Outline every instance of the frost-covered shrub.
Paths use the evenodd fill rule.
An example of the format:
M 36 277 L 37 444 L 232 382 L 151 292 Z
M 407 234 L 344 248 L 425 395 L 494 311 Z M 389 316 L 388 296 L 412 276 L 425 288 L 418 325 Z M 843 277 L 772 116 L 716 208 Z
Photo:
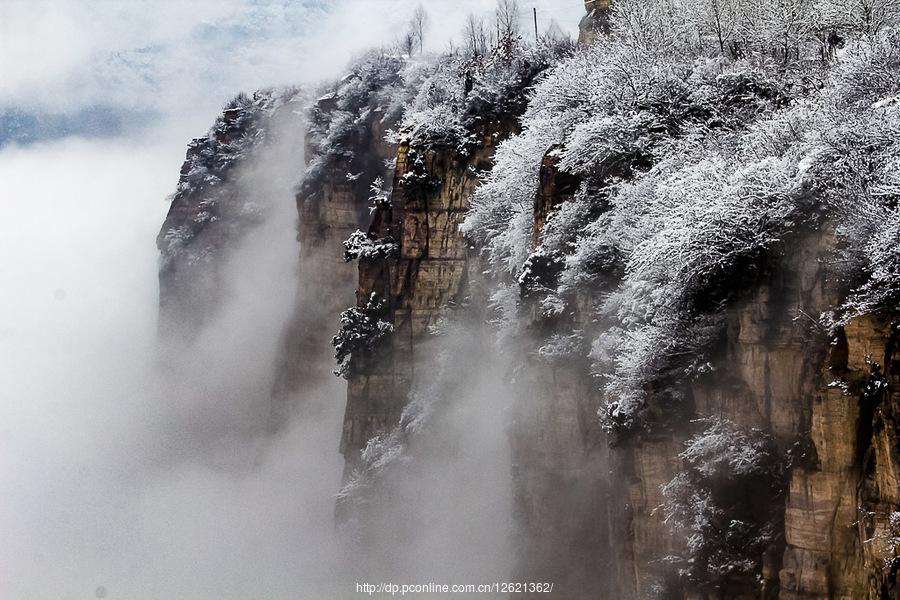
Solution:
M 606 399 L 605 419 L 612 430 L 648 425 L 648 396 L 654 396 L 654 411 L 667 403 L 677 406 L 685 380 L 710 368 L 709 353 L 721 337 L 721 309 L 752 282 L 774 247 L 800 227 L 818 227 L 823 216 L 810 168 L 812 139 L 822 124 L 813 88 L 766 60 L 711 58 L 687 52 L 681 55 L 662 54 L 657 61 L 640 60 L 651 50 L 614 38 L 557 65 L 536 88 L 522 134 L 502 143 L 495 156 L 495 168 L 475 193 L 463 231 L 482 247 L 495 273 L 519 278 L 533 253 L 552 255 L 565 268 L 536 283 L 560 315 L 579 290 L 600 296 L 593 316 L 604 334 L 592 345 L 592 359 Z M 559 170 L 581 177 L 581 189 L 550 216 L 542 232 L 541 248 L 533 248 L 533 202 L 538 190 L 540 166 L 548 152 L 556 157 Z
M 686 398 L 682 383 L 710 370 L 710 352 L 720 336 L 723 323 L 722 315 L 718 312 L 688 317 L 676 312 L 666 312 L 655 317 L 653 322 L 627 327 L 612 326 L 597 337 L 592 346 L 590 355 L 593 371 L 600 381 L 606 401 L 599 416 L 603 425 L 616 439 L 637 430 L 651 428 L 684 408 Z M 653 407 L 647 403 L 651 394 L 655 402 Z
M 556 288 L 559 276 L 564 268 L 563 257 L 559 254 L 548 250 L 543 246 L 539 246 L 526 260 L 517 280 L 523 298 L 544 291 L 551 291 Z
M 232 166 L 265 141 L 268 133 L 266 127 L 268 118 L 281 106 L 296 99 L 298 93 L 292 90 L 280 91 L 268 89 L 255 92 L 251 95 L 242 92 L 228 102 L 206 137 L 192 140 L 188 147 L 186 164 L 175 194 L 195 193 L 224 180 Z
M 469 124 L 507 119 L 523 114 L 528 104 L 530 90 L 542 74 L 550 67 L 574 53 L 575 48 L 570 39 L 545 37 L 536 45 L 530 47 L 517 38 L 506 44 L 500 44 L 496 50 L 479 58 L 469 59 L 465 66 L 466 74 L 470 81 L 464 109 L 464 120 Z
M 657 180 L 653 199 L 659 206 L 672 208 L 654 235 L 637 244 L 632 251 L 627 268 L 628 277 L 677 284 L 679 292 L 670 302 L 684 301 L 693 305 L 709 297 L 710 290 L 718 285 L 732 286 L 729 275 L 742 267 L 752 266 L 752 261 L 790 229 L 801 190 L 794 156 L 768 158 L 744 165 L 727 163 L 724 157 L 716 157 L 676 171 Z
M 733 58 L 755 54 L 770 55 L 783 63 L 815 59 L 832 59 L 847 36 L 873 36 L 900 22 L 900 4 L 893 0 L 869 0 L 848 2 L 844 0 L 720 0 L 715 2 L 691 0 L 617 0 L 613 5 L 612 29 L 614 35 L 621 36 L 649 52 L 670 53 L 687 48 L 699 54 L 716 54 Z
M 855 41 L 835 68 L 834 92 L 838 106 L 851 106 L 863 103 L 873 104 L 893 98 L 900 93 L 900 83 L 895 75 L 900 69 L 900 54 L 897 50 L 900 45 L 900 30 L 890 29 L 873 38 Z
M 426 157 L 424 152 L 417 147 L 411 147 L 408 152 L 407 157 L 406 170 L 401 179 L 401 183 L 408 194 L 413 197 L 424 195 L 439 189 L 442 183 L 440 179 L 434 174 L 430 172 L 426 164 Z
M 763 554 L 781 535 L 780 510 L 774 510 L 783 493 L 785 483 L 784 468 L 770 436 L 758 430 L 746 431 L 721 418 L 711 418 L 699 422 L 706 429 L 691 438 L 681 454 L 684 470 L 663 487 L 665 522 L 676 532 L 685 537 L 686 555 L 672 558 L 681 568 L 682 575 L 701 587 L 717 587 L 734 577 L 761 576 Z
M 885 556 L 885 566 L 890 569 L 896 569 L 900 568 L 900 511 L 892 511 L 888 520 L 888 527 L 885 546 L 881 550 Z
M 632 74 L 630 63 L 615 64 L 619 57 L 612 46 L 598 45 L 588 51 L 579 53 L 555 67 L 535 89 L 532 101 L 522 120 L 525 127 L 522 133 L 502 143 L 495 154 L 494 167 L 472 197 L 470 213 L 463 225 L 463 231 L 472 239 L 484 247 L 490 262 L 498 271 L 516 274 L 531 251 L 532 227 L 531 210 L 533 199 L 538 189 L 540 165 L 545 153 L 553 147 L 563 147 L 568 134 L 592 114 L 602 118 L 614 111 L 616 106 L 621 104 L 624 110 L 646 91 L 646 78 L 639 75 L 640 69 Z M 630 87 L 626 80 L 634 81 Z
M 393 142 L 406 142 L 413 146 L 430 149 L 441 147 L 455 148 L 466 154 L 474 141 L 463 122 L 460 107 L 463 96 L 462 74 L 458 70 L 459 59 L 453 55 L 429 56 L 420 57 L 406 68 L 403 74 L 406 85 L 413 92 L 397 130 L 389 133 Z
M 388 128 L 401 117 L 403 108 L 409 97 L 409 91 L 404 87 L 401 73 L 406 63 L 404 58 L 383 50 L 373 50 L 363 54 L 348 66 L 346 75 L 338 81 L 323 87 L 319 92 L 319 98 L 307 109 L 307 137 L 311 153 L 303 180 L 301 196 L 307 195 L 318 186 L 327 170 L 339 160 L 349 162 L 354 159 L 353 149 L 357 140 L 362 136 L 368 135 L 371 122 L 378 121 Z
M 538 356 L 543 360 L 551 364 L 560 362 L 567 363 L 571 363 L 575 361 L 583 360 L 584 354 L 584 340 L 579 331 L 569 335 L 555 334 L 551 335 L 537 351 Z
M 603 416 L 608 427 L 617 431 L 646 424 L 647 395 L 653 395 L 657 407 L 680 405 L 680 383 L 707 369 L 709 351 L 714 348 L 722 329 L 721 309 L 753 279 L 769 250 L 803 221 L 817 217 L 807 201 L 805 173 L 799 168 L 801 152 L 793 146 L 775 141 L 791 119 L 750 128 L 725 149 L 681 146 L 689 154 L 666 160 L 631 182 L 619 184 L 609 198 L 610 209 L 587 229 L 567 264 L 566 282 L 591 281 L 599 267 L 591 262 L 601 248 L 601 266 L 607 262 L 608 248 L 615 248 L 624 258 L 624 277 L 597 310 L 601 321 L 611 325 L 593 346 L 594 371 L 603 383 L 606 400 Z M 767 140 L 761 152 L 760 138 Z
M 494 270 L 518 278 L 523 298 L 540 291 L 545 314 L 563 314 L 571 292 L 597 285 L 609 292 L 595 316 L 607 331 L 592 346 L 592 359 L 608 403 L 602 415 L 609 429 L 622 430 L 646 425 L 648 392 L 657 395 L 657 404 L 680 405 L 678 381 L 707 369 L 706 353 L 719 337 L 721 307 L 761 262 L 769 248 L 793 229 L 803 196 L 804 177 L 798 166 L 802 152 L 795 146 L 803 131 L 792 120 L 769 120 L 769 116 L 788 108 L 791 99 L 778 75 L 748 63 L 664 55 L 655 61 L 644 61 L 649 50 L 614 39 L 557 65 L 537 87 L 524 120 L 524 133 L 501 144 L 495 156 L 495 167 L 475 193 L 462 231 L 483 247 Z M 540 165 L 548 150 L 558 158 L 558 169 L 581 176 L 583 182 L 575 197 L 549 216 L 540 248 L 533 247 L 533 200 L 537 192 Z
M 343 242 L 344 249 L 344 258 L 345 262 L 349 262 L 360 259 L 365 259 L 386 258 L 394 255 L 398 250 L 398 246 L 391 237 L 377 239 L 373 238 L 368 234 L 359 230 L 352 233 L 348 239 Z
M 897 41 L 895 32 L 886 32 L 883 36 L 865 43 L 855 44 L 842 62 L 834 78 L 833 86 L 823 98 L 819 127 L 809 142 L 810 149 L 807 167 L 816 192 L 827 204 L 835 224 L 839 242 L 838 273 L 851 290 L 843 310 L 843 319 L 883 309 L 894 309 L 900 305 L 900 257 L 895 250 L 900 234 L 900 141 L 900 102 L 896 99 L 900 86 L 900 59 L 895 46 L 889 50 L 886 46 Z
M 396 136 L 396 140 L 404 140 L 417 147 L 430 149 L 439 148 L 455 148 L 459 154 L 466 155 L 477 142 L 475 137 L 466 127 L 450 105 L 446 104 L 440 104 L 420 110 L 410 112 L 402 122 L 402 133 Z
M 725 136 L 749 126 L 753 120 L 790 103 L 784 84 L 773 74 L 745 62 L 728 63 L 684 55 L 664 55 L 653 61 L 630 45 L 613 40 L 598 45 L 558 64 L 536 88 L 530 105 L 523 118 L 524 132 L 498 147 L 494 168 L 473 196 L 471 210 L 462 230 L 484 247 L 492 266 L 514 274 L 531 251 L 530 220 L 517 218 L 522 212 L 530 213 L 532 200 L 537 191 L 539 169 L 543 156 L 553 147 L 562 171 L 580 175 L 593 182 L 593 192 L 645 172 L 656 163 L 677 153 L 683 158 L 694 153 L 696 145 L 713 131 Z M 596 205 L 603 205 L 605 192 L 589 193 Z M 571 225 L 564 220 L 559 226 Z
M 665 79 L 651 83 L 643 95 L 635 98 L 633 104 L 620 105 L 610 114 L 601 114 L 577 124 L 568 137 L 561 153 L 560 167 L 566 171 L 602 178 L 629 176 L 633 170 L 641 170 L 656 162 L 673 148 L 673 140 L 683 136 L 708 134 L 711 130 L 742 130 L 757 117 L 789 103 L 789 97 L 783 89 L 784 83 L 744 62 L 730 64 L 698 59 L 691 62 L 673 63 L 670 70 L 661 72 Z
M 865 314 L 884 309 L 896 310 L 900 305 L 900 252 L 900 208 L 884 208 L 882 217 L 879 221 L 880 226 L 872 237 L 865 243 L 864 248 L 869 261 L 864 270 L 868 276 L 867 281 L 853 291 L 846 305 L 850 316 Z
M 373 293 L 364 307 L 352 307 L 342 312 L 340 319 L 341 326 L 339 332 L 332 339 L 332 344 L 335 350 L 335 358 L 338 368 L 333 372 L 337 375 L 345 378 L 349 377 L 352 362 L 373 356 L 382 345 L 384 340 L 393 330 L 392 324 L 381 319 L 386 315 L 386 305 L 384 300 L 380 299 Z
M 403 141 L 420 148 L 452 148 L 462 155 L 467 154 L 478 141 L 476 131 L 481 124 L 511 121 L 523 113 L 527 104 L 527 94 L 538 78 L 547 68 L 572 52 L 572 43 L 565 39 L 548 39 L 535 46 L 529 46 L 516 39 L 511 39 L 509 43 L 495 46 L 488 52 L 473 56 L 451 54 L 434 57 L 422 57 L 407 68 L 404 75 L 407 87 L 418 91 L 407 107 L 397 131 L 392 134 L 393 141 Z
M 269 126 L 271 118 L 280 110 L 296 110 L 291 105 L 299 105 L 302 95 L 295 89 L 266 89 L 247 94 L 242 92 L 226 104 L 223 111 L 205 137 L 194 139 L 189 143 L 186 158 L 172 202 L 173 206 L 190 206 L 193 210 L 183 211 L 191 216 L 190 220 L 182 219 L 179 212 L 171 212 L 158 239 L 158 246 L 162 254 L 162 269 L 178 257 L 183 257 L 189 265 L 213 260 L 219 249 L 216 244 L 197 242 L 199 234 L 213 226 L 218 229 L 222 241 L 239 234 L 248 226 L 259 222 L 263 208 L 236 193 L 236 187 L 231 185 L 244 176 L 245 170 L 240 169 L 252 155 L 272 138 L 273 132 Z
M 389 209 L 391 205 L 390 190 L 385 185 L 385 180 L 381 177 L 377 177 L 370 186 L 369 207 L 370 215 L 377 211 Z

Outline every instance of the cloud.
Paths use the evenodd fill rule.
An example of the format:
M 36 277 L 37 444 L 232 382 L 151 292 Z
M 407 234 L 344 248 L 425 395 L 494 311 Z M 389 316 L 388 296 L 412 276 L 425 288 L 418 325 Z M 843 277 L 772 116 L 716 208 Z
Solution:
M 297 156 L 269 155 L 256 167 L 258 202 L 270 205 L 269 219 L 248 237 L 224 276 L 231 283 L 227 305 L 187 351 L 176 355 L 156 346 L 156 232 L 167 208 L 162 199 L 173 186 L 183 148 L 176 135 L 148 140 L 68 140 L 0 151 L 0 207 L 8 217 L 0 223 L 0 276 L 8 293 L 0 297 L 0 524 L 5 536 L 0 552 L 5 598 L 88 598 L 101 586 L 109 598 L 334 598 L 324 587 L 347 585 L 334 574 L 339 564 L 331 519 L 343 463 L 336 449 L 341 427 L 343 387 L 336 378 L 321 388 L 303 390 L 308 413 L 273 438 L 264 435 L 279 337 L 292 310 L 297 258 L 291 183 L 276 176 L 296 167 Z
M 272 439 L 258 435 L 271 385 L 273 361 L 296 281 L 295 209 L 289 188 L 271 192 L 277 215 L 240 250 L 230 278 L 236 284 L 231 303 L 191 353 L 161 362 L 156 344 L 157 254 L 154 244 L 189 138 L 204 134 L 227 99 L 238 91 L 337 76 L 342 65 L 361 49 L 393 40 L 415 5 L 403 0 L 274 1 L 234 0 L 158 1 L 6 0 L 0 30 L 0 111 L 15 109 L 31 115 L 76 115 L 95 108 L 128 119 L 139 114 L 147 117 L 141 128 L 117 127 L 107 139 L 87 138 L 76 128 L 57 127 L 55 140 L 0 149 L 0 281 L 0 422 L 0 586 L 12 598 L 78 598 L 102 593 L 108 598 L 319 598 L 351 593 L 350 583 L 334 576 L 342 561 L 332 535 L 332 513 L 344 463 L 338 453 L 344 390 L 337 379 L 305 393 L 312 410 Z M 470 10 L 486 14 L 494 3 L 489 0 L 425 2 L 431 14 L 430 47 L 443 49 Z M 572 27 L 583 9 L 579 0 L 563 13 L 557 0 L 536 2 Z
M 100 105 L 136 112 L 211 112 L 238 91 L 308 82 L 333 75 L 351 56 L 368 47 L 389 43 L 398 38 L 416 4 L 405 0 L 216 0 L 133 2 L 74 0 L 12 0 L 4 5 L 4 18 L 0 25 L 0 108 L 13 107 L 48 113 L 63 113 Z M 494 0 L 446 0 L 425 3 L 431 22 L 428 47 L 442 50 L 461 30 L 468 12 L 490 17 Z M 555 19 L 572 33 L 583 10 L 581 1 L 534 0 L 543 26 Z M 523 29 L 530 32 L 530 14 L 523 14 Z

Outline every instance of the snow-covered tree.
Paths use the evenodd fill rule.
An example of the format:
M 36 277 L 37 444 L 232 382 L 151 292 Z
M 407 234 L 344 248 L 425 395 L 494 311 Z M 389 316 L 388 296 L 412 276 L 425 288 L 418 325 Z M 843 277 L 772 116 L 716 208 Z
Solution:
M 344 249 L 344 258 L 345 262 L 362 259 L 386 258 L 395 255 L 398 250 L 398 246 L 394 240 L 390 238 L 384 238 L 374 239 L 368 234 L 359 230 L 352 233 L 348 239 L 343 242 Z
M 719 52 L 724 55 L 733 49 L 738 35 L 741 21 L 741 5 L 739 0 L 699 0 L 686 3 L 689 23 L 696 28 L 700 36 L 711 35 L 718 46 Z
M 706 428 L 690 439 L 681 455 L 685 470 L 663 487 L 665 521 L 674 531 L 685 538 L 686 555 L 671 558 L 681 569 L 681 574 L 696 586 L 718 589 L 731 578 L 761 577 L 763 553 L 776 542 L 781 534 L 780 512 L 775 508 L 784 491 L 784 469 L 770 437 L 758 430 L 744 431 L 722 418 L 712 418 L 698 422 Z
M 384 300 L 379 298 L 373 293 L 368 300 L 365 306 L 349 308 L 342 313 L 340 319 L 341 326 L 339 331 L 332 339 L 332 344 L 335 350 L 335 358 L 338 368 L 334 371 L 335 375 L 348 378 L 353 361 L 365 360 L 370 358 L 378 352 L 387 336 L 393 332 L 393 325 L 382 319 L 386 314 L 386 304 Z
M 878 34 L 886 28 L 900 23 L 900 0 L 820 0 L 816 7 L 819 22 L 824 26 L 836 31 L 845 32 L 860 32 L 868 36 L 873 36 Z
M 495 11 L 495 15 L 498 37 L 498 44 L 504 40 L 512 40 L 518 36 L 520 30 L 521 10 L 518 0 L 497 0 Z

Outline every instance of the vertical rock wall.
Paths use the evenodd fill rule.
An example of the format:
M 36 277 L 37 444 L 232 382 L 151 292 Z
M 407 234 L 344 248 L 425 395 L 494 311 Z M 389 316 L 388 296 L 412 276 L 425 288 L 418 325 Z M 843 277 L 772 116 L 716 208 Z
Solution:
M 419 370 L 429 368 L 434 355 L 428 348 L 427 332 L 448 306 L 461 303 L 469 290 L 469 282 L 478 272 L 467 242 L 459 231 L 472 192 L 477 182 L 477 172 L 488 168 L 496 145 L 509 132 L 501 126 L 502 131 L 483 130 L 480 143 L 471 154 L 464 156 L 450 149 L 427 150 L 403 145 L 399 148 L 390 206 L 377 209 L 368 232 L 376 238 L 392 238 L 398 246 L 394 256 L 360 259 L 357 304 L 364 307 L 373 293 L 386 302 L 386 319 L 395 328 L 386 345 L 377 356 L 365 361 L 354 361 L 349 379 L 347 405 L 341 448 L 349 472 L 358 466 L 361 452 L 368 440 L 396 425 Z
M 818 315 L 828 306 L 829 294 L 825 264 L 832 240 L 828 232 L 814 231 L 798 235 L 782 243 L 770 256 L 759 281 L 727 310 L 725 334 L 711 372 L 692 383 L 693 410 L 680 422 L 668 423 L 666 429 L 651 434 L 643 433 L 616 448 L 625 481 L 629 482 L 625 508 L 621 506 L 619 515 L 627 520 L 635 576 L 631 584 L 639 595 L 668 576 L 663 557 L 679 550 L 683 540 L 676 539 L 663 521 L 661 488 L 683 468 L 678 457 L 692 431 L 691 419 L 712 416 L 724 417 L 744 429 L 760 429 L 773 435 L 780 452 L 785 453 L 804 440 L 810 420 L 810 401 L 816 390 L 826 342 L 825 336 L 815 328 L 811 315 Z M 777 594 L 782 547 L 774 547 L 764 557 L 763 582 L 736 581 L 726 597 L 773 597 Z
M 608 517 L 612 490 L 608 477 L 609 445 L 597 415 L 600 399 L 586 360 L 544 360 L 532 351 L 525 351 L 525 364 L 516 380 L 518 402 L 514 406 L 510 435 L 512 449 L 515 509 L 520 530 L 518 580 L 554 581 L 560 594 L 571 599 L 605 597 L 620 591 L 611 575 L 618 566 L 611 560 L 619 550 L 611 545 L 617 523 Z M 580 183 L 579 179 L 560 171 L 552 147 L 545 156 L 539 174 L 539 188 L 533 203 L 533 232 L 535 246 L 540 244 L 543 228 L 553 211 L 572 198 Z M 537 339 L 561 325 L 553 320 L 548 321 L 527 301 L 522 304 L 529 331 Z M 590 331 L 590 298 L 582 298 L 567 328 Z M 537 344 L 526 339 L 525 344 L 531 347 Z
M 720 415 L 745 428 L 758 428 L 771 433 L 792 467 L 782 507 L 784 526 L 781 544 L 767 552 L 763 560 L 763 581 L 720 591 L 721 598 L 747 597 L 875 599 L 900 597 L 896 551 L 900 518 L 897 514 L 900 489 L 896 349 L 896 315 L 875 315 L 852 320 L 833 341 L 815 323 L 822 311 L 841 304 L 843 297 L 827 268 L 835 243 L 831 231 L 825 229 L 799 234 L 781 244 L 770 256 L 763 276 L 728 310 L 726 332 L 714 371 L 691 385 L 693 415 Z M 609 544 L 616 558 L 608 566 L 620 597 L 640 597 L 655 593 L 652 587 L 671 575 L 661 560 L 684 543 L 672 535 L 662 518 L 660 488 L 683 468 L 678 455 L 691 431 L 688 421 L 666 432 L 641 435 L 610 450 L 608 494 L 594 498 L 598 507 L 607 499 Z M 608 31 L 608 3 L 588 1 L 579 42 L 590 44 L 598 33 Z M 536 202 L 535 219 L 538 228 L 546 219 L 547 208 L 567 199 L 542 185 Z M 563 388 L 554 384 L 553 373 L 542 376 L 552 406 L 566 406 L 557 400 Z M 570 464 L 579 464 L 585 447 L 570 443 L 567 450 Z M 596 403 L 588 391 L 575 402 L 585 410 Z M 564 429 L 560 429 L 548 446 L 565 442 Z M 704 598 L 697 590 L 683 589 L 678 594 Z M 600 543 L 594 550 L 602 553 L 607 547 Z
M 284 348 L 273 395 L 271 426 L 277 428 L 292 409 L 291 392 L 301 387 L 310 388 L 333 376 L 330 340 L 336 328 L 341 311 L 354 302 L 356 266 L 343 260 L 343 242 L 356 230 L 366 228 L 370 219 L 369 208 L 370 184 L 376 178 L 384 175 L 385 164 L 396 152 L 395 146 L 385 141 L 387 125 L 378 119 L 379 114 L 373 113 L 366 128 L 349 141 L 349 156 L 331 163 L 319 180 L 304 182 L 297 195 L 298 224 L 298 240 L 300 244 L 300 269 L 294 316 L 284 337 Z M 326 113 L 334 108 L 329 98 L 318 101 L 315 109 Z M 312 158 L 312 152 L 307 149 L 307 162 Z
M 872 315 L 854 319 L 839 332 L 838 341 L 830 347 L 828 361 L 823 364 L 818 386 L 811 398 L 809 434 L 813 449 L 806 461 L 793 470 L 785 513 L 787 546 L 782 574 L 782 598 L 879 598 L 900 598 L 896 552 L 898 521 L 896 515 L 900 507 L 900 442 L 898 438 L 898 377 L 896 359 L 897 328 L 895 322 L 883 315 Z
M 240 95 L 228 105 L 206 136 L 192 140 L 188 147 L 175 194 L 156 241 L 161 260 L 159 273 L 160 301 L 159 319 L 161 337 L 167 341 L 188 342 L 219 307 L 228 285 L 223 276 L 224 265 L 243 240 L 247 232 L 261 223 L 269 205 L 250 191 L 258 186 L 262 191 L 271 187 L 268 181 L 261 181 L 255 169 L 257 163 L 269 152 L 286 152 L 292 138 L 302 127 L 302 118 L 297 115 L 302 101 L 294 91 L 261 91 L 250 96 Z
M 898 597 L 898 496 L 900 492 L 895 321 L 885 315 L 856 318 L 838 332 L 836 343 L 817 322 L 818 315 L 843 301 L 828 266 L 836 242 L 828 227 L 796 233 L 772 250 L 761 275 L 742 284 L 748 289 L 727 309 L 725 333 L 711 372 L 690 384 L 690 412 L 661 430 L 639 434 L 607 450 L 605 435 L 596 429 L 597 392 L 585 366 L 529 364 L 524 374 L 524 402 L 519 406 L 512 435 L 520 518 L 530 536 L 531 568 L 553 573 L 554 557 L 565 556 L 554 576 L 561 582 L 581 581 L 569 597 L 596 597 L 597 592 L 627 598 L 673 593 L 692 598 L 876 599 Z M 762 557 L 762 579 L 758 581 L 737 577 L 713 596 L 680 582 L 665 558 L 682 550 L 684 543 L 663 521 L 661 488 L 683 469 L 679 455 L 693 430 L 692 418 L 722 416 L 744 429 L 759 429 L 771 434 L 790 469 L 788 490 L 770 510 L 783 513 L 783 531 Z M 556 173 L 549 155 L 542 169 L 541 186 L 535 201 L 536 243 L 547 213 L 570 197 L 568 177 Z M 590 327 L 584 316 L 576 316 L 576 327 Z

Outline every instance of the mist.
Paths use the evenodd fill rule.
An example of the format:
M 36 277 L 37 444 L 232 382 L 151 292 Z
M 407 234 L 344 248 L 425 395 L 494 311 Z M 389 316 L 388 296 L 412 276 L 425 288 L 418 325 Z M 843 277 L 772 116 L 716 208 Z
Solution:
M 100 588 L 109 598 L 160 597 L 198 598 L 297 597 L 297 589 L 314 598 L 314 579 L 329 576 L 319 561 L 327 557 L 334 490 L 338 489 L 342 464 L 333 440 L 340 427 L 340 392 L 322 390 L 335 408 L 329 425 L 299 421 L 275 438 L 263 436 L 279 334 L 292 309 L 297 254 L 290 184 L 254 190 L 268 207 L 268 217 L 237 251 L 229 269 L 228 302 L 191 345 L 171 354 L 156 343 L 156 253 L 152 241 L 165 209 L 166 185 L 142 178 L 149 158 L 160 172 L 177 172 L 169 145 L 142 147 L 69 141 L 51 146 L 4 152 L 0 170 L 4 208 L 8 213 L 23 203 L 32 207 L 24 222 L 4 220 L 2 274 L 9 288 L 20 292 L 4 300 L 2 433 L 4 465 L 0 475 L 0 493 L 5 499 L 1 525 L 7 540 L 2 552 L 4 596 L 15 598 L 87 598 Z M 51 245 L 36 244 L 29 238 L 38 228 Z M 265 155 L 267 167 L 284 172 L 284 165 Z M 49 179 L 41 171 L 50 162 L 57 177 Z M 255 177 L 277 183 L 279 179 L 261 171 Z M 127 193 L 140 202 L 121 202 L 119 194 Z M 108 171 L 98 175 L 95 165 L 104 163 Z
M 155 231 L 164 216 L 168 182 L 151 171 L 178 172 L 169 143 L 140 146 L 125 143 L 70 140 L 25 150 L 12 147 L 0 154 L 0 193 L 7 215 L 23 204 L 31 207 L 19 221 L 5 220 L 0 228 L 0 273 L 9 288 L 20 292 L 3 298 L 2 372 L 0 496 L 5 499 L 0 519 L 6 542 L 0 550 L 4 596 L 12 598 L 289 598 L 354 597 L 356 581 L 494 581 L 509 572 L 510 519 L 509 460 L 503 414 L 507 401 L 498 375 L 489 378 L 484 347 L 472 347 L 473 332 L 457 331 L 450 346 L 470 358 L 464 362 L 442 357 L 438 380 L 420 391 L 427 405 L 420 417 L 425 430 L 407 437 L 416 461 L 393 468 L 379 485 L 390 487 L 385 502 L 369 512 L 368 533 L 375 545 L 357 545 L 357 531 L 335 525 L 335 501 L 342 484 L 343 459 L 337 449 L 347 388 L 336 376 L 297 390 L 293 417 L 275 435 L 266 430 L 281 338 L 293 308 L 298 262 L 291 173 L 302 159 L 293 143 L 264 150 L 243 180 L 265 207 L 265 220 L 248 234 L 226 266 L 226 302 L 188 345 L 158 344 Z M 333 367 L 329 346 L 322 349 L 319 371 L 327 374 Z M 472 380 L 470 386 L 446 389 L 452 380 Z M 54 164 L 54 179 L 42 175 L 47 164 Z M 105 164 L 107 175 L 96 177 L 96 164 Z
M 341 505 L 351 517 L 341 525 L 341 534 L 352 542 L 346 552 L 355 559 L 352 571 L 361 581 L 392 581 L 398 583 L 488 583 L 508 580 L 515 566 L 511 453 L 507 435 L 510 411 L 515 400 L 508 384 L 506 358 L 497 354 L 488 329 L 471 318 L 449 317 L 418 354 L 432 357 L 422 365 L 429 372 L 422 374 L 397 427 L 370 442 L 363 454 L 366 471 L 348 479 L 341 493 Z
M 503 484 L 509 459 L 503 433 L 505 399 L 496 379 L 477 377 L 438 413 L 441 435 L 427 443 L 419 467 L 392 475 L 394 494 L 405 499 L 382 517 L 380 535 L 389 540 L 404 516 L 423 527 L 385 564 L 373 559 L 352 565 L 354 539 L 334 524 L 335 499 L 342 485 L 343 458 L 338 452 L 346 384 L 336 377 L 298 390 L 297 411 L 276 434 L 266 428 L 281 338 L 293 310 L 299 276 L 294 187 L 302 170 L 302 131 L 286 132 L 251 165 L 251 194 L 266 207 L 264 221 L 245 237 L 227 265 L 225 301 L 195 339 L 183 347 L 162 347 L 157 338 L 158 254 L 154 243 L 189 140 L 204 133 L 228 98 L 239 91 L 270 85 L 305 84 L 336 75 L 349 58 L 368 46 L 389 43 L 414 6 L 401 2 L 257 3 L 219 2 L 100 5 L 77 1 L 53 3 L 12 2 L 0 31 L 6 60 L 0 68 L 0 106 L 66 115 L 99 104 L 125 116 L 143 114 L 140 124 L 97 137 L 88 132 L 28 145 L 0 145 L 0 281 L 0 526 L 0 595 L 5 598 L 354 598 L 354 577 L 455 577 L 464 582 L 503 575 L 510 568 L 503 556 L 511 534 L 508 484 Z M 493 1 L 433 2 L 431 48 L 443 48 L 460 29 L 467 9 L 488 12 Z M 330 348 L 323 348 L 321 369 L 332 369 Z

